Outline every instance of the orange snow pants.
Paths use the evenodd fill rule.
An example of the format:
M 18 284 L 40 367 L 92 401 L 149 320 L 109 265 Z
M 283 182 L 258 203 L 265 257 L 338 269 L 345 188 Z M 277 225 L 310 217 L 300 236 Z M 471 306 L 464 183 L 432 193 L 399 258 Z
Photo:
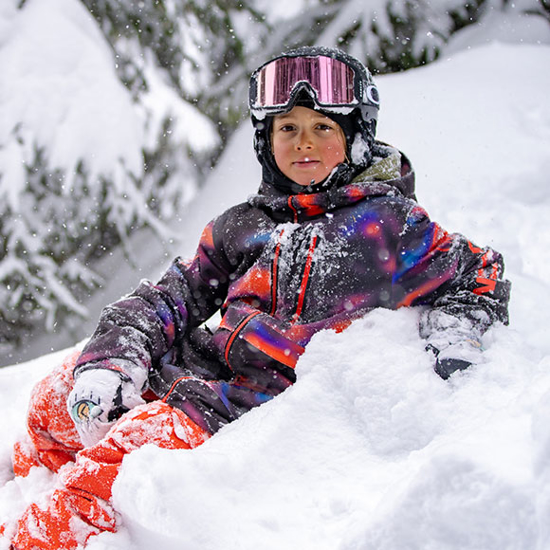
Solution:
M 16 444 L 14 451 L 14 470 L 17 475 L 27 475 L 32 466 L 43 465 L 58 473 L 60 483 L 51 498 L 46 510 L 32 503 L 18 522 L 12 541 L 12 550 L 73 550 L 80 544 L 85 544 L 89 537 L 104 531 L 116 531 L 115 514 L 110 502 L 112 485 L 121 466 L 124 456 L 145 444 L 154 444 L 161 448 L 176 449 L 191 449 L 203 443 L 210 436 L 179 410 L 159 401 L 152 401 L 131 410 L 115 423 L 103 440 L 90 448 L 83 448 L 66 407 L 66 401 L 73 384 L 72 372 L 78 353 L 66 358 L 64 363 L 36 386 L 31 397 L 28 418 L 29 441 Z

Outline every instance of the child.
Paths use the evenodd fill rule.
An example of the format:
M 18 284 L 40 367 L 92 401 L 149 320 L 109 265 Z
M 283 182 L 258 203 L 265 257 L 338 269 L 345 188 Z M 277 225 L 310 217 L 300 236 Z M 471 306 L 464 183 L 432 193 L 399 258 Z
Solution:
M 31 466 L 41 464 L 59 472 L 60 483 L 46 510 L 32 504 L 15 527 L 13 549 L 71 549 L 103 530 L 116 531 L 116 515 L 110 503 L 111 488 L 125 454 L 147 443 L 174 449 L 192 449 L 250 409 L 276 396 L 296 381 L 294 366 L 313 334 L 323 329 L 341 330 L 375 307 L 420 306 L 420 332 L 434 358 L 436 371 L 443 379 L 477 361 L 481 336 L 494 321 L 506 323 L 510 284 L 503 279 L 502 257 L 490 248 L 479 248 L 460 235 L 447 233 L 417 204 L 414 194 L 414 174 L 408 159 L 395 148 L 374 140 L 380 99 L 371 75 L 359 61 L 335 49 L 304 47 L 269 61 L 254 72 L 250 85 L 250 109 L 255 132 L 255 151 L 264 171 L 260 188 L 247 202 L 231 208 L 206 226 L 193 260 L 176 259 L 158 283 L 142 282 L 133 293 L 104 309 L 96 330 L 81 354 L 73 356 L 37 386 L 33 394 L 28 423 L 31 442 L 16 444 L 15 473 L 25 475 Z M 202 325 L 218 310 L 222 320 L 213 333 Z

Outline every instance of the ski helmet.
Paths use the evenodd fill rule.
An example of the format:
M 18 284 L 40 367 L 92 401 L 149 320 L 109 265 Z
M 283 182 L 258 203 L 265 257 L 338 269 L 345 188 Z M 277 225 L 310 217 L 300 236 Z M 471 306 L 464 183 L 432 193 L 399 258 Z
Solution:
M 249 90 L 249 105 L 255 133 L 255 151 L 263 169 L 264 183 L 270 183 L 287 192 L 304 192 L 304 190 L 281 173 L 277 166 L 271 150 L 271 132 L 273 116 L 288 112 L 297 105 L 308 107 L 319 111 L 339 124 L 345 134 L 348 162 L 341 164 L 325 183 L 330 186 L 346 183 L 366 168 L 370 162 L 375 135 L 379 105 L 378 90 L 367 68 L 355 58 L 338 49 L 322 47 L 302 47 L 279 56 L 260 66 L 251 76 Z M 313 189 L 320 188 L 318 183 Z

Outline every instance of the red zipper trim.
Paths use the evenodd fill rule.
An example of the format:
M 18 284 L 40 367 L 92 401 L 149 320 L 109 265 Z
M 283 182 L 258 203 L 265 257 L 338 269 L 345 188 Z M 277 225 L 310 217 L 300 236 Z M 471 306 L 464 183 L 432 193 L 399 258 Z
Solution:
M 305 295 L 313 261 L 313 255 L 317 244 L 318 238 L 317 236 L 313 237 L 313 238 L 309 248 L 301 284 L 297 307 L 295 314 L 293 315 L 292 322 L 295 323 L 299 318 L 302 312 L 305 299 Z
M 188 376 L 184 376 L 175 380 L 166 394 L 161 400 L 161 401 L 166 403 L 168 398 L 172 393 L 177 385 L 184 380 L 192 378 Z
M 228 340 L 225 347 L 225 358 L 227 365 L 231 368 L 229 361 L 229 353 L 233 343 L 235 339 L 239 333 L 250 320 L 257 315 L 261 313 L 260 311 L 255 311 L 247 316 L 235 329 Z
M 298 212 L 297 210 L 292 203 L 293 196 L 289 196 L 288 201 L 288 205 L 290 209 L 291 209 L 293 213 L 294 219 L 293 218 L 294 223 L 297 223 L 298 219 Z
M 281 247 L 282 245 L 280 239 L 284 233 L 284 228 L 279 235 L 279 241 L 275 249 L 273 262 L 272 267 L 272 285 L 271 297 L 272 303 L 270 313 L 272 316 L 275 314 L 277 303 L 278 287 L 278 263 L 280 255 Z

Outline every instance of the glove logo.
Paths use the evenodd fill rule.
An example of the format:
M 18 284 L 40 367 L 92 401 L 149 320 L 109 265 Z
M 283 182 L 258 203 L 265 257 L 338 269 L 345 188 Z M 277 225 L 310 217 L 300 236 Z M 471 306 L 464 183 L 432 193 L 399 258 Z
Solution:
M 92 411 L 97 405 L 91 401 L 83 400 L 76 403 L 73 407 L 72 412 L 72 416 L 75 420 L 80 421 L 86 421 L 92 418 Z

